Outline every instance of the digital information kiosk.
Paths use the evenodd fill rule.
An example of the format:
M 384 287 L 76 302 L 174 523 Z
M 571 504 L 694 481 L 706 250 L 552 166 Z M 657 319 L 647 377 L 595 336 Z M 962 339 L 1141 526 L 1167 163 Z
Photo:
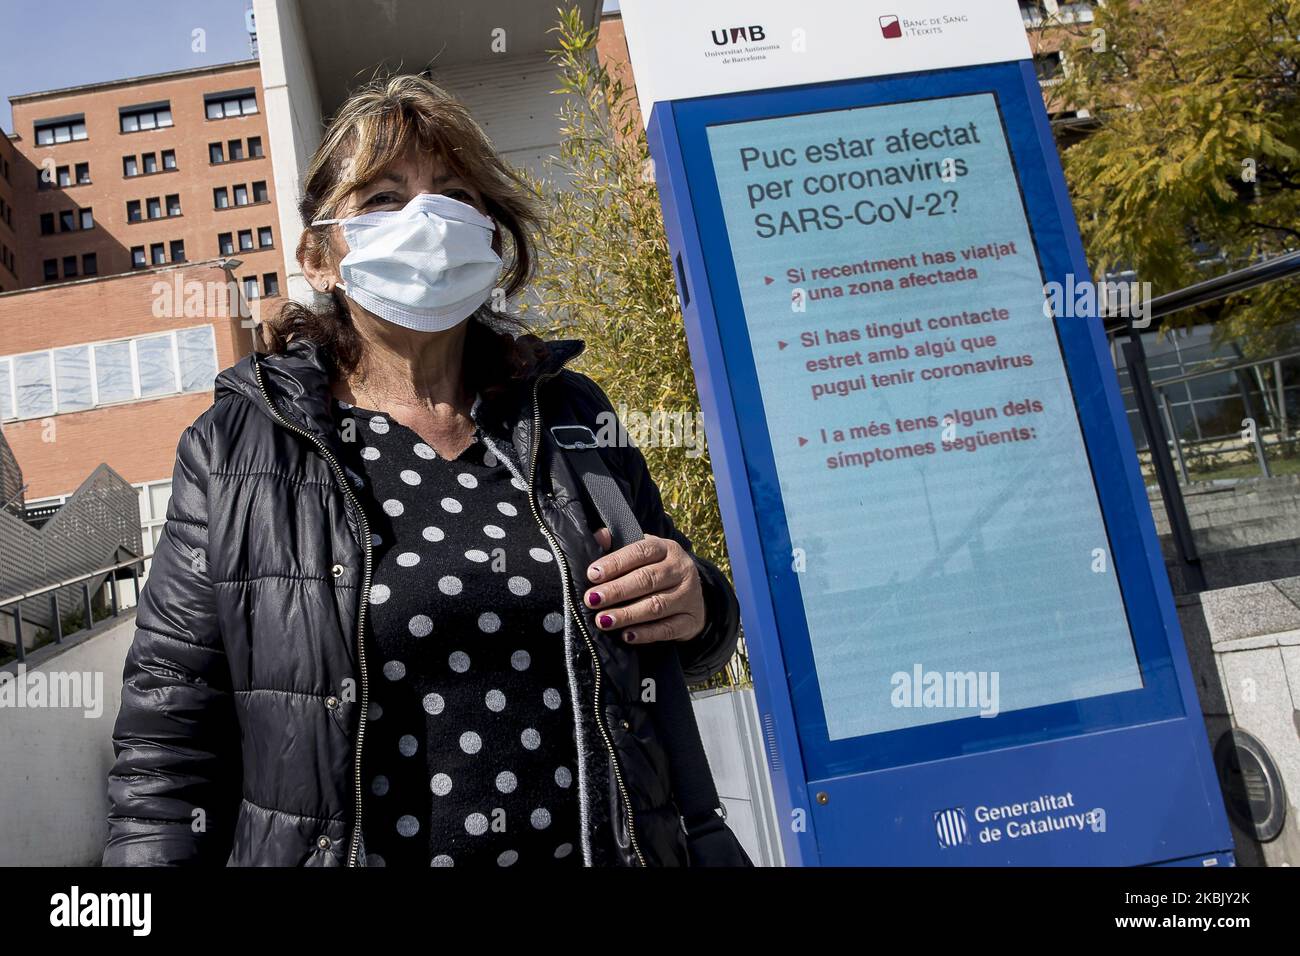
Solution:
M 1018 7 L 1012 0 L 912 0 L 896 6 L 862 0 L 622 0 L 622 14 L 652 152 L 743 618 L 787 861 L 790 865 L 1232 864 L 1232 842 L 1149 505 L 1096 307 L 1082 294 L 1090 279 Z

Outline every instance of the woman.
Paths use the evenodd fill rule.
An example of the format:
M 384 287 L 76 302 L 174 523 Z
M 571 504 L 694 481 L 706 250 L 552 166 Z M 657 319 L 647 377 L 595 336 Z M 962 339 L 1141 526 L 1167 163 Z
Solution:
M 662 731 L 655 726 L 653 677 L 665 648 L 676 647 L 687 678 L 700 680 L 723 667 L 737 645 L 738 611 L 730 583 L 673 527 L 639 450 L 616 446 L 599 451 L 646 536 L 615 550 L 551 425 L 611 422 L 612 404 L 592 381 L 563 367 L 584 345 L 512 334 L 498 303 L 524 289 L 535 263 L 529 231 L 539 221 L 529 191 L 499 158 L 465 109 L 424 78 L 401 75 L 355 93 L 333 120 L 307 172 L 298 256 L 306 278 L 330 303 L 320 312 L 291 303 L 268 332 L 270 354 L 251 355 L 217 377 L 214 404 L 181 437 L 167 522 L 140 603 L 115 732 L 106 865 L 679 866 L 687 862 Z

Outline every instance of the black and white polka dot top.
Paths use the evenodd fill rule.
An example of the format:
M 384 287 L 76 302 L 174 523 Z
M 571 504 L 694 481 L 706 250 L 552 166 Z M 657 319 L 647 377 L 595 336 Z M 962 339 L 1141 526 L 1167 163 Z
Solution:
M 554 553 L 533 518 L 523 484 L 475 433 L 474 443 L 455 460 L 444 459 L 410 429 L 378 412 L 335 402 L 345 462 L 370 523 L 374 556 L 366 641 L 369 688 L 368 722 L 363 749 L 363 841 L 367 866 L 581 866 L 574 726 L 564 640 L 563 592 Z

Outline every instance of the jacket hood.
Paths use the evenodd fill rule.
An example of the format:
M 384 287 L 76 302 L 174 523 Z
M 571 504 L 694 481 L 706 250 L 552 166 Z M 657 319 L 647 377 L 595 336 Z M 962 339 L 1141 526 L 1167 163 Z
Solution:
M 214 386 L 214 400 L 233 394 L 249 400 L 265 414 L 274 418 L 263 394 L 262 385 L 279 412 L 290 424 L 328 442 L 333 442 L 335 434 L 331 404 L 331 376 L 329 366 L 319 346 L 310 339 L 291 341 L 283 353 L 252 353 L 218 374 Z M 525 388 L 513 390 L 513 398 L 505 396 L 491 403 L 484 402 L 473 414 L 477 423 L 507 435 L 519 413 L 519 401 L 522 394 L 536 379 L 555 374 L 586 348 L 581 339 L 558 340 L 539 340 L 544 350 L 521 383 Z

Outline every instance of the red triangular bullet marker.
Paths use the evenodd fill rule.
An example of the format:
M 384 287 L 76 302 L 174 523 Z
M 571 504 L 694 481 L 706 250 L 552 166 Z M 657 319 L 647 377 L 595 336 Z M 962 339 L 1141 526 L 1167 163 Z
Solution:
M 788 343 L 782 340 L 778 340 L 778 345 L 780 350 L 784 350 L 787 347 Z
M 799 435 L 798 440 L 800 447 L 806 445 L 809 440 Z
M 774 281 L 773 277 L 769 276 L 765 276 L 765 284 L 770 285 Z

